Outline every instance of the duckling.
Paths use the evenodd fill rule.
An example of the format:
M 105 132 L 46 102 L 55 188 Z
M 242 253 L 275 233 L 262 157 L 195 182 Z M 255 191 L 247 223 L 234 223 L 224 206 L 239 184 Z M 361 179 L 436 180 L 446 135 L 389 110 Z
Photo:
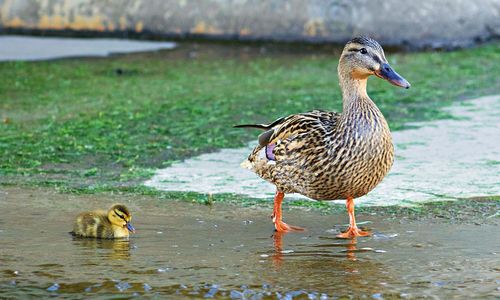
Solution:
M 78 215 L 75 221 L 72 234 L 77 236 L 97 238 L 107 239 L 120 238 L 129 238 L 129 232 L 135 232 L 135 229 L 130 222 L 132 217 L 127 207 L 121 204 L 115 204 L 106 212 L 102 210 L 91 211 L 89 212 L 84 212 Z
M 352 39 L 345 45 L 339 61 L 338 72 L 343 98 L 343 109 L 342 113 L 315 110 L 310 112 L 291 115 L 277 120 L 269 124 L 239 125 L 235 127 L 251 127 L 265 130 L 258 138 L 259 143 L 242 165 L 276 186 L 276 191 L 272 218 L 276 230 L 281 232 L 303 230 L 302 228 L 288 225 L 282 221 L 282 203 L 285 193 L 299 193 L 315 200 L 326 200 L 345 199 L 350 221 L 347 231 L 338 235 L 339 239 L 370 235 L 357 227 L 354 212 L 354 199 L 365 195 L 378 185 L 388 172 L 393 164 L 394 150 L 390 131 L 387 122 L 375 103 L 371 100 L 366 91 L 367 80 L 369 76 L 374 75 L 400 87 L 409 88 L 410 84 L 391 68 L 379 43 L 368 37 L 358 37 Z

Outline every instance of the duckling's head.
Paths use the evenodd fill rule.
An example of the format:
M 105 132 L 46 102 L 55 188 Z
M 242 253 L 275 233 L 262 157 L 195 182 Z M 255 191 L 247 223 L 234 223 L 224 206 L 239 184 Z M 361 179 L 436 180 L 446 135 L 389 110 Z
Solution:
M 127 207 L 121 204 L 115 204 L 109 209 L 108 214 L 108 218 L 110 222 L 114 225 L 127 228 L 130 232 L 134 232 L 136 230 L 135 229 L 130 222 L 131 222 L 132 217 Z
M 394 85 L 408 89 L 411 86 L 409 82 L 393 70 L 385 57 L 384 51 L 378 42 L 368 37 L 355 37 L 346 44 L 341 55 L 338 69 L 340 77 L 345 76 L 349 76 L 354 79 L 361 80 L 366 79 L 370 76 L 373 75 L 386 80 Z

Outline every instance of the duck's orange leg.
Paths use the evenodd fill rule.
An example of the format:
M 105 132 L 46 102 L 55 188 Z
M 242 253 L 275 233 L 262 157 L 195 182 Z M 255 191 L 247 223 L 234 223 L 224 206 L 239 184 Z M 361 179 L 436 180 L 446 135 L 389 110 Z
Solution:
M 354 200 L 351 196 L 346 199 L 346 206 L 349 216 L 349 226 L 347 230 L 347 231 L 337 235 L 338 238 L 351 238 L 361 236 L 368 236 L 372 234 L 369 232 L 363 231 L 358 228 L 356 224 L 355 218 L 354 207 Z
M 272 217 L 273 222 L 275 226 L 275 230 L 279 232 L 280 232 L 303 231 L 304 229 L 300 227 L 288 225 L 282 221 L 282 202 L 284 197 L 284 193 L 279 191 L 277 191 L 275 195 L 274 201 L 274 205 Z

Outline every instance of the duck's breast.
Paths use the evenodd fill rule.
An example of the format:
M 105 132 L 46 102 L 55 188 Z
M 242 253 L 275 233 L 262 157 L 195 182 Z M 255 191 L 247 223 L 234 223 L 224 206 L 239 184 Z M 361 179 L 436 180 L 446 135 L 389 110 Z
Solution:
M 339 193 L 342 198 L 363 196 L 373 189 L 385 176 L 392 166 L 394 150 L 392 142 L 392 138 L 386 121 L 383 117 L 375 120 L 371 119 L 356 119 L 354 124 L 345 123 L 346 126 L 339 131 L 339 136 L 332 140 L 331 154 L 333 163 L 331 164 L 330 175 L 337 184 Z

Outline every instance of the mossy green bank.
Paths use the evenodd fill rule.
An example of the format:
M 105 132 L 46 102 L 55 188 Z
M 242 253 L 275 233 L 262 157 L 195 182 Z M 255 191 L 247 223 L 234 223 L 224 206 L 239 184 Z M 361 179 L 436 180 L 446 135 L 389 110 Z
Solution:
M 191 156 L 221 148 L 240 147 L 256 136 L 257 132 L 232 128 L 235 124 L 271 121 L 285 115 L 314 109 L 341 110 L 341 97 L 336 74 L 339 51 L 312 50 L 278 52 L 264 46 L 232 45 L 218 46 L 181 44 L 178 50 L 100 58 L 71 59 L 37 62 L 0 62 L 0 184 L 54 186 L 64 190 L 85 192 L 123 190 L 142 194 L 141 182 L 156 169 Z M 456 101 L 499 92 L 500 80 L 500 44 L 496 43 L 454 52 L 388 53 L 387 57 L 394 68 L 412 83 L 412 88 L 405 91 L 376 78 L 370 79 L 369 93 L 385 115 L 393 131 L 404 128 L 411 122 L 449 117 L 440 109 Z

